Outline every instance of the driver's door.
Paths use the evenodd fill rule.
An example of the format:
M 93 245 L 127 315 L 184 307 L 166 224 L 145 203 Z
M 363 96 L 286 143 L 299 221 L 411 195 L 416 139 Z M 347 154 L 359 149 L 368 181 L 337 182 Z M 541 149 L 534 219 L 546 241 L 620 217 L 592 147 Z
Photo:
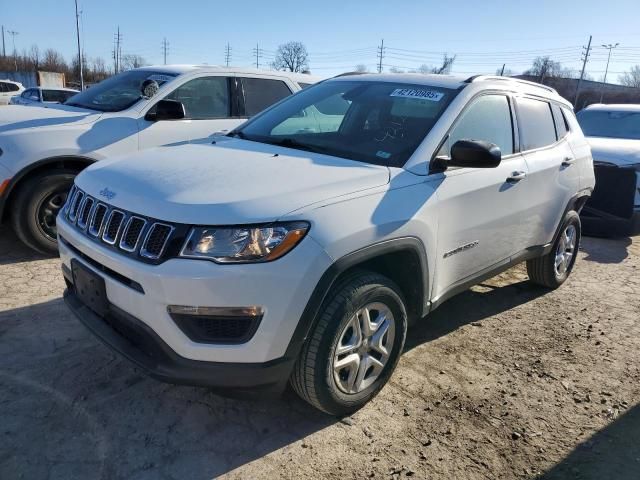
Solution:
M 527 167 L 522 155 L 517 153 L 510 100 L 506 95 L 488 94 L 473 99 L 460 116 L 450 132 L 447 140 L 438 155 L 448 157 L 452 146 L 457 140 L 468 139 L 488 141 L 499 146 L 502 153 L 501 164 L 495 168 L 450 168 L 442 174 L 434 174 L 440 183 L 436 188 L 439 215 L 436 268 L 436 277 L 432 294 L 436 298 L 453 286 L 462 283 L 481 272 L 508 261 L 510 256 L 527 247 L 526 206 Z
M 185 118 L 178 120 L 166 120 L 156 121 L 149 119 L 151 115 L 146 115 L 138 120 L 139 134 L 139 148 L 143 149 L 156 146 L 167 146 L 180 144 L 211 137 L 214 133 L 231 130 L 245 120 L 241 118 L 232 116 L 233 104 L 233 77 L 209 75 L 192 79 L 179 86 L 164 98 L 181 102 L 185 108 Z M 146 113 L 153 113 L 153 107 Z

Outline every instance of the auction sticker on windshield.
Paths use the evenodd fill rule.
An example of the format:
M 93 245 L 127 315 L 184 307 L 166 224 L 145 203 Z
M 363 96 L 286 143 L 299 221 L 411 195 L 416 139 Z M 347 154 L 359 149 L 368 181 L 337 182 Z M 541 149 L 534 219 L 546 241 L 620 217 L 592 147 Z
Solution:
M 424 99 L 435 102 L 439 101 L 443 98 L 444 94 L 440 92 L 429 90 L 401 88 L 400 88 L 395 90 L 389 95 L 393 97 L 414 98 Z

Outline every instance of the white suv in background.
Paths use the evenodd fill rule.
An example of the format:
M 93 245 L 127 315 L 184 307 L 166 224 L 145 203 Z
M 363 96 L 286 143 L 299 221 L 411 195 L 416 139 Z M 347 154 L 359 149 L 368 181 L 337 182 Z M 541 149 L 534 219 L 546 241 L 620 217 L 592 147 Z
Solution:
M 151 147 L 178 144 L 208 137 L 217 132 L 229 131 L 265 108 L 317 80 L 309 75 L 246 69 L 199 66 L 157 66 L 131 70 L 112 77 L 74 96 L 63 104 L 27 108 L 12 106 L 0 108 L 0 221 L 10 221 L 19 238 L 33 249 L 47 253 L 57 252 L 55 218 L 64 201 L 75 176 L 85 167 L 98 160 Z
M 421 319 L 449 297 L 524 260 L 532 282 L 556 289 L 567 279 L 577 258 L 581 229 L 578 213 L 594 187 L 592 156 L 569 103 L 548 87 L 500 77 L 459 78 L 436 75 L 349 75 L 322 82 L 283 101 L 212 144 L 196 144 L 152 150 L 95 164 L 79 175 L 58 220 L 59 246 L 69 308 L 103 341 L 161 380 L 234 389 L 263 388 L 280 390 L 289 382 L 301 397 L 325 412 L 342 416 L 359 408 L 380 390 L 392 374 L 404 345 L 408 324 Z
M 592 150 L 598 180 L 596 189 L 585 213 L 589 213 L 588 219 L 589 231 L 601 235 L 634 235 L 640 233 L 640 104 L 594 104 L 578 112 L 577 117 Z
M 24 91 L 24 87 L 21 83 L 8 80 L 0 80 L 0 105 L 8 105 L 13 97 L 20 94 Z

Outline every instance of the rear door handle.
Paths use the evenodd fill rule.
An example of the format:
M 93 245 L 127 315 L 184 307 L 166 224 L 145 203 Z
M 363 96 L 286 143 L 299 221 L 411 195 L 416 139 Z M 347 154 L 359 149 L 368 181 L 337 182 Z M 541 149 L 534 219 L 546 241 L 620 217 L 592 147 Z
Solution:
M 507 182 L 513 183 L 518 182 L 526 177 L 526 172 L 522 171 L 515 171 L 508 177 L 507 178 Z
M 572 165 L 575 161 L 575 158 L 569 157 L 565 157 L 561 164 L 563 166 L 568 166 Z

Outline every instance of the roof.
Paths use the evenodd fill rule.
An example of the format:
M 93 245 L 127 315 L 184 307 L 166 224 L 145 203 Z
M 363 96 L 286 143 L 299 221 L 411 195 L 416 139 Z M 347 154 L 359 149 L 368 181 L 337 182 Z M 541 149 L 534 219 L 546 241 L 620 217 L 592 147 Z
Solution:
M 275 75 L 289 78 L 297 82 L 310 83 L 315 83 L 321 80 L 319 77 L 307 74 L 291 72 L 262 69 L 235 67 L 231 66 L 229 67 L 214 65 L 153 65 L 139 68 L 139 70 L 147 70 L 159 73 L 175 74 L 179 75 L 194 72 L 201 71 L 222 73 L 245 74 L 268 75 Z
M 345 74 L 332 78 L 331 81 L 347 81 L 357 79 L 358 81 L 387 82 L 391 82 L 404 83 L 418 85 L 424 85 L 455 89 L 465 86 L 465 82 L 466 76 L 411 73 L 393 74 L 351 73 L 353 74 Z
M 356 79 L 364 81 L 391 82 L 455 89 L 466 88 L 471 85 L 475 86 L 478 90 L 485 89 L 493 89 L 515 91 L 549 98 L 570 106 L 569 102 L 558 94 L 556 90 L 551 87 L 511 77 L 480 75 L 470 77 L 455 75 L 424 74 L 418 73 L 388 74 L 354 73 L 340 75 L 331 79 L 331 81 L 347 81 Z
M 607 111 L 636 112 L 640 112 L 640 104 L 593 104 L 588 106 L 583 110 Z

